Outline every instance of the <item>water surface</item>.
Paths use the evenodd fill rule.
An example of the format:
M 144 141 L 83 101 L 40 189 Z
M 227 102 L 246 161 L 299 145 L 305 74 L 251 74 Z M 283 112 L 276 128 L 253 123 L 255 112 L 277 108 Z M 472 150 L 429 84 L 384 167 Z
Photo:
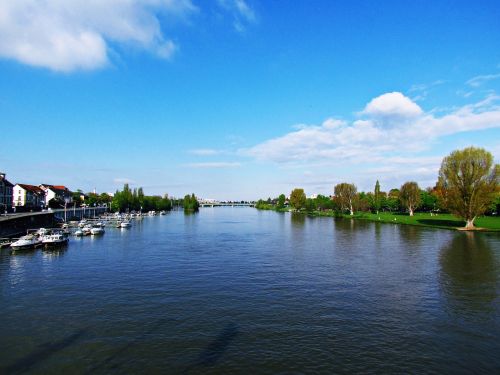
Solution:
M 58 252 L 39 251 L 16 255 L 3 251 L 0 255 L 0 373 L 88 374 L 159 373 L 229 373 L 233 374 L 262 373 L 500 373 L 500 238 L 499 234 L 469 233 L 357 221 L 307 217 L 258 211 L 250 208 L 203 208 L 198 215 L 184 215 L 181 211 L 146 219 L 127 230 L 108 228 L 104 237 L 72 239 L 66 251 Z

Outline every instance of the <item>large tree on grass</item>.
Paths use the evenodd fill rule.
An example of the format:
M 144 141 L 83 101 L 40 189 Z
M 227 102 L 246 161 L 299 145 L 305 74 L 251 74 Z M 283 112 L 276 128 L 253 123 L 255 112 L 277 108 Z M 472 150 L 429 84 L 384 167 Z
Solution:
M 474 221 L 476 217 L 484 213 L 493 200 L 499 185 L 500 171 L 500 165 L 493 163 L 493 157 L 491 153 L 481 148 L 470 147 L 462 150 L 456 150 L 443 159 L 439 174 L 439 181 L 443 188 L 445 195 L 444 202 L 447 208 L 454 214 L 465 220 L 466 224 L 465 229 L 472 229 L 474 226 Z
M 349 210 L 351 216 L 354 214 L 353 205 L 357 192 L 357 188 L 354 184 L 344 183 L 339 183 L 334 188 L 334 193 L 341 207 L 341 210 L 344 211 Z
M 306 201 L 306 196 L 303 189 L 296 188 L 291 192 L 290 199 L 290 204 L 294 209 L 299 210 L 305 207 Z
M 420 188 L 416 182 L 405 182 L 401 187 L 399 197 L 403 206 L 407 207 L 410 216 L 414 216 L 414 210 L 419 206 L 421 198 L 420 192 Z

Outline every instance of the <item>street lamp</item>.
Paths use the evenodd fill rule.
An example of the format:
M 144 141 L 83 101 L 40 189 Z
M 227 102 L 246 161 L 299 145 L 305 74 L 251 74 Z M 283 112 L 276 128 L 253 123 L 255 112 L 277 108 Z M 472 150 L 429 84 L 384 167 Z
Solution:
M 66 224 L 67 220 L 67 204 L 71 202 L 70 201 L 69 197 L 65 197 L 64 199 L 65 203 L 64 208 L 64 221 Z

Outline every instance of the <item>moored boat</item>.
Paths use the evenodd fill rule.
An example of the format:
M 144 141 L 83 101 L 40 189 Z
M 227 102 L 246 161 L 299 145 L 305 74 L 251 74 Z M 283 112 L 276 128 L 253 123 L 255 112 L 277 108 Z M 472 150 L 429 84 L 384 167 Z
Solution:
M 48 247 L 51 246 L 59 246 L 64 245 L 68 243 L 68 239 L 64 234 L 60 233 L 57 233 L 53 234 L 48 234 L 43 236 L 41 240 L 42 244 L 43 244 Z
M 40 244 L 40 240 L 37 236 L 30 234 L 29 235 L 23 236 L 16 241 L 12 243 L 11 244 L 11 248 L 15 250 L 26 249 L 34 248 Z
M 132 224 L 128 221 L 124 221 L 120 223 L 120 227 L 123 228 L 129 228 L 131 225 Z
M 105 231 L 104 230 L 102 227 L 98 227 L 96 226 L 92 228 L 91 229 L 90 231 L 92 235 L 100 235 L 104 234 Z

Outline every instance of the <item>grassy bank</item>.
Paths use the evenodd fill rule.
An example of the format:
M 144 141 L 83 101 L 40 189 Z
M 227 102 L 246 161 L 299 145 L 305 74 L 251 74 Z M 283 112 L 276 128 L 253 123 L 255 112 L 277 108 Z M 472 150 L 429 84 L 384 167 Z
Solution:
M 307 214 L 310 216 L 335 217 L 352 218 L 356 219 L 387 223 L 432 227 L 446 229 L 456 229 L 466 226 L 464 221 L 450 214 L 444 214 L 416 213 L 412 217 L 407 214 L 397 213 L 382 212 L 378 214 L 361 212 L 351 216 L 347 214 L 340 214 L 334 211 L 315 211 Z M 500 231 L 500 217 L 488 216 L 476 218 L 475 223 L 475 227 L 489 231 Z M 270 205 L 264 209 L 274 210 L 274 206 Z
M 432 215 L 429 213 L 415 213 L 414 217 L 406 214 L 382 212 L 378 214 L 368 213 L 358 213 L 352 216 L 343 214 L 342 217 L 359 219 L 379 222 L 432 227 L 447 229 L 454 229 L 464 227 L 466 222 L 450 214 L 442 214 Z M 483 216 L 475 220 L 475 227 L 491 231 L 500 231 L 500 217 Z M 316 212 L 314 216 L 336 216 L 334 212 Z

